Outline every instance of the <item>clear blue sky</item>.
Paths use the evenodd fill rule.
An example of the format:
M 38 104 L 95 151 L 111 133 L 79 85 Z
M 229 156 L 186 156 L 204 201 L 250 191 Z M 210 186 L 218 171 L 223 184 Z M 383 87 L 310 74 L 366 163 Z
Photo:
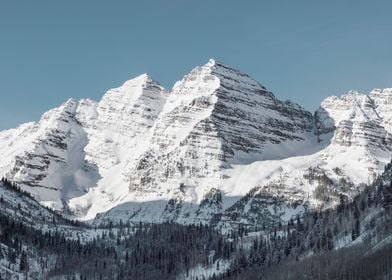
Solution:
M 266 1 L 194 0 L 118 1 L 98 0 L 36 1 L 2 0 L 0 7 L 0 129 L 9 128 L 26 121 L 37 120 L 43 112 L 62 103 L 70 97 L 99 99 L 108 88 L 116 87 L 126 80 L 144 72 L 148 73 L 168 88 L 195 66 L 205 64 L 209 58 L 215 58 L 250 75 L 273 92 L 279 99 L 290 99 L 301 104 L 309 110 L 314 110 L 325 96 L 342 94 L 351 88 L 366 92 L 375 87 L 392 87 L 392 1 L 356 1 L 328 0 Z

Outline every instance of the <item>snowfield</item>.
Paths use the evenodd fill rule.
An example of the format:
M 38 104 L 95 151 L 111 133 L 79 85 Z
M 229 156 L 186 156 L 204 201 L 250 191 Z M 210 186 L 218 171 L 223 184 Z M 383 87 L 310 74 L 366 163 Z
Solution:
M 0 175 L 16 182 L 44 205 L 77 219 L 99 223 L 103 221 L 142 221 L 149 222 L 176 221 L 182 223 L 207 223 L 217 214 L 227 214 L 234 209 L 240 210 L 241 220 L 250 222 L 249 216 L 255 207 L 286 220 L 304 211 L 308 207 L 322 207 L 334 205 L 337 192 L 351 197 L 360 190 L 362 184 L 371 183 L 390 160 L 392 143 L 392 89 L 376 90 L 367 95 L 352 91 L 340 97 L 334 96 L 326 98 L 314 115 L 291 101 L 281 101 L 249 76 L 211 59 L 206 65 L 194 69 L 168 91 L 146 74 L 125 82 L 122 86 L 108 91 L 99 102 L 87 99 L 77 100 L 70 99 L 59 107 L 45 113 L 39 121 L 21 125 L 17 128 L 0 132 Z M 268 203 L 256 204 L 254 199 L 249 199 L 246 205 L 241 205 L 241 197 L 262 195 L 284 198 L 292 204 L 296 202 L 302 206 L 282 205 L 280 212 L 269 208 Z M 331 201 L 324 201 L 320 186 L 333 195 Z

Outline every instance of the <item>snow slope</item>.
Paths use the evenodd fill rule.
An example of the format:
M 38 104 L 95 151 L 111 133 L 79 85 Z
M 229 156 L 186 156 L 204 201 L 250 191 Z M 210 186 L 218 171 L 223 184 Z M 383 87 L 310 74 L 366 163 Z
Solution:
M 44 114 L 38 122 L 25 124 L 15 129 L 0 132 L 0 174 L 18 183 L 43 203 L 70 216 L 99 223 L 108 220 L 158 221 L 171 220 L 183 223 L 204 222 L 241 222 L 254 223 L 271 218 L 285 220 L 304 211 L 308 207 L 326 207 L 333 204 L 338 193 L 352 195 L 360 189 L 360 183 L 370 183 L 390 159 L 392 138 L 392 89 L 374 90 L 368 95 L 350 92 L 340 97 L 333 96 L 325 99 L 314 115 L 290 101 L 281 101 L 252 78 L 211 59 L 207 64 L 195 68 L 169 91 L 145 74 L 128 81 L 119 87 L 108 91 L 99 102 L 87 99 L 78 101 L 70 100 L 59 107 Z

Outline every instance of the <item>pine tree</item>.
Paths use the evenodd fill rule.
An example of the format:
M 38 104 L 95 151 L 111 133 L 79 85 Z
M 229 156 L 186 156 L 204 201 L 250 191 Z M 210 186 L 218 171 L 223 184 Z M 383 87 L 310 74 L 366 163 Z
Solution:
M 19 265 L 19 270 L 22 271 L 26 271 L 28 268 L 28 262 L 27 255 L 25 251 L 22 251 L 22 252 Z
M 354 225 L 352 231 L 352 241 L 356 240 L 360 234 L 360 223 L 359 219 L 355 219 Z
M 334 248 L 333 239 L 333 235 L 331 229 L 328 227 L 326 234 L 327 240 L 327 250 L 332 250 Z
M 387 210 L 392 209 L 392 181 L 389 186 L 384 186 L 384 188 L 382 190 L 382 204 L 383 208 Z

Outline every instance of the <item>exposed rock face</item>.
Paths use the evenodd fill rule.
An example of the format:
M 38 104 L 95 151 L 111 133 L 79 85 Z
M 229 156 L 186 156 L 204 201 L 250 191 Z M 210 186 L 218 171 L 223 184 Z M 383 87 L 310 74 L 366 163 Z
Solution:
M 222 229 L 230 228 L 245 224 L 256 229 L 265 226 L 269 226 L 283 221 L 287 221 L 290 219 L 302 214 L 309 206 L 307 202 L 303 200 L 302 194 L 297 190 L 292 190 L 286 189 L 286 194 L 283 194 L 277 185 L 271 185 L 264 187 L 256 187 L 252 189 L 244 196 L 231 206 L 213 217 L 210 220 L 212 224 Z M 277 188 L 273 190 L 269 188 Z
M 130 191 L 140 191 L 142 196 L 148 191 L 159 193 L 163 196 L 169 190 L 173 192 L 186 192 L 191 201 L 200 201 L 206 192 L 215 187 L 222 189 L 221 170 L 230 167 L 230 163 L 234 161 L 239 162 L 254 160 L 257 156 L 261 157 L 266 144 L 278 144 L 290 140 L 303 141 L 306 137 L 305 133 L 312 130 L 312 115 L 294 103 L 278 101 L 270 92 L 249 77 L 212 60 L 204 66 L 196 68 L 182 80 L 176 83 L 161 113 L 156 122 L 150 147 L 136 162 L 134 166 L 130 171 Z M 185 185 L 181 191 L 181 184 Z
M 375 90 L 368 96 L 353 91 L 343 96 L 326 98 L 314 115 L 294 103 L 281 101 L 252 78 L 211 59 L 206 65 L 194 69 L 180 81 L 169 92 L 145 74 L 128 81 L 118 88 L 109 90 L 99 102 L 86 99 L 78 101 L 70 100 L 59 107 L 44 114 L 39 122 L 22 125 L 16 129 L 0 132 L 1 174 L 20 183 L 27 190 L 35 194 L 43 203 L 75 217 L 87 220 L 96 218 L 96 222 L 125 220 L 158 222 L 167 220 L 185 223 L 211 222 L 220 227 L 241 223 L 252 225 L 287 220 L 311 207 L 332 205 L 339 193 L 350 195 L 356 192 L 360 183 L 368 183 L 381 171 L 390 158 L 392 143 L 392 90 Z
M 121 87 L 110 90 L 104 95 L 102 99 L 93 110 L 93 118 L 87 119 L 81 122 L 86 129 L 90 140 L 85 149 L 88 155 L 87 159 L 92 162 L 96 163 L 100 169 L 106 170 L 121 163 L 125 163 L 129 156 L 137 157 L 142 150 L 142 144 L 148 139 L 148 133 L 162 109 L 166 99 L 164 88 L 154 81 L 148 75 L 144 74 L 134 79 L 126 82 Z
M 377 112 L 380 117 L 383 121 L 383 125 L 386 129 L 387 131 L 392 132 L 392 112 L 391 108 L 392 100 L 392 88 L 389 88 L 385 89 L 376 89 L 371 92 L 369 96 L 373 101 Z
M 62 209 L 69 200 L 84 194 L 99 181 L 106 179 L 113 182 L 114 178 L 102 178 L 120 166 L 126 165 L 129 158 L 140 153 L 143 147 L 137 144 L 145 139 L 164 103 L 166 96 L 163 88 L 146 75 L 141 75 L 118 88 L 108 91 L 99 103 L 91 100 L 69 100 L 59 107 L 44 114 L 39 122 L 24 125 L 14 130 L 1 132 L 0 137 L 6 144 L 3 154 L 7 155 L 3 164 L 2 173 L 11 179 L 16 181 L 37 196 L 42 202 L 56 209 Z
M 196 211 L 193 204 L 208 200 L 212 189 L 225 190 L 225 181 L 227 177 L 222 171 L 230 168 L 232 163 L 248 163 L 263 157 L 266 145 L 277 145 L 290 141 L 304 141 L 313 128 L 313 119 L 311 114 L 294 103 L 280 101 L 258 83 L 248 76 L 211 60 L 205 65 L 194 69 L 180 81 L 176 83 L 163 109 L 156 122 L 148 150 L 138 159 L 128 173 L 130 180 L 129 188 L 134 200 L 144 201 L 147 193 L 151 196 L 170 201 L 170 207 L 166 207 L 163 216 L 167 219 L 171 214 L 181 221 L 204 219 L 220 211 L 221 205 L 207 208 L 201 205 Z
M 21 184 L 38 197 L 52 207 L 57 208 L 62 207 L 62 201 L 84 194 L 87 187 L 94 186 L 99 176 L 94 165 L 84 160 L 84 147 L 88 142 L 87 136 L 75 115 L 79 105 L 78 101 L 71 99 L 59 107 L 44 114 L 39 122 L 24 125 L 14 130 L 2 132 L 0 137 L 8 145 L 4 149 L 3 155 L 8 153 L 8 157 L 4 157 L 3 174 Z
M 375 146 L 382 149 L 391 150 L 391 145 L 392 141 L 390 128 L 384 126 L 390 122 L 390 114 L 386 108 L 388 106 L 388 102 L 392 100 L 388 91 L 384 94 L 380 91 L 374 91 L 369 95 L 364 95 L 353 91 L 340 97 L 330 97 L 323 101 L 320 108 L 316 113 L 317 119 L 317 128 L 320 135 L 324 133 L 335 131 L 334 137 L 332 139 L 332 143 L 348 146 L 354 145 L 363 146 Z

